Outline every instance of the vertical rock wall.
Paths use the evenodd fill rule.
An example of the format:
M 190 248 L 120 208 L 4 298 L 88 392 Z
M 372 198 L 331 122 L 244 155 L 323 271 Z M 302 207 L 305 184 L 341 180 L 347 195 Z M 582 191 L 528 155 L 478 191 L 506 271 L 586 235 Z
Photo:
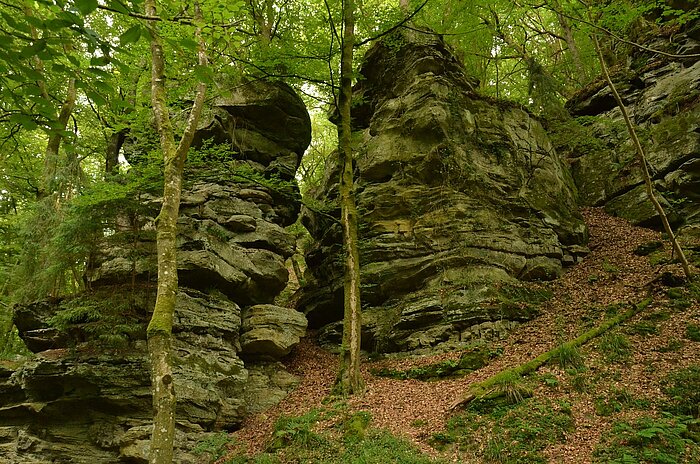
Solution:
M 297 219 L 301 200 L 293 176 L 310 138 L 310 119 L 300 98 L 285 84 L 258 82 L 237 88 L 209 109 L 195 139 L 198 147 L 217 146 L 216 158 L 204 149 L 194 165 L 187 165 L 179 223 L 178 262 L 180 283 L 174 329 L 174 374 L 177 397 L 177 463 L 198 462 L 191 450 L 210 431 L 234 429 L 248 413 L 278 401 L 296 382 L 275 360 L 285 355 L 305 332 L 306 318 L 295 310 L 271 305 L 289 278 L 283 261 L 294 252 L 294 240 L 282 229 Z M 161 199 L 144 195 L 138 218 L 116 218 L 116 231 L 108 233 L 86 276 L 92 291 L 74 298 L 41 302 L 16 308 L 15 320 L 19 333 L 36 356 L 17 371 L 0 370 L 0 459 L 19 463 L 48 462 L 85 463 L 146 462 L 152 415 L 150 384 L 146 354 L 145 330 L 155 299 L 156 258 L 153 220 L 158 214 Z M 140 162 L 136 143 L 126 152 L 131 162 Z
M 613 70 L 613 80 L 636 126 L 647 156 L 650 172 L 661 202 L 674 225 L 678 227 L 684 245 L 700 251 L 700 61 L 697 56 L 671 58 L 634 49 L 626 68 Z M 621 114 L 607 85 L 600 77 L 566 104 L 578 124 L 563 125 L 555 135 L 571 163 L 573 176 L 580 192 L 582 202 L 587 205 L 604 206 L 609 213 L 623 217 L 636 224 L 661 228 L 661 223 L 646 194 L 640 165 Z M 682 31 L 668 31 L 661 36 L 654 32 L 647 35 L 646 47 L 682 56 L 700 54 L 700 21 L 686 25 Z
M 406 33 L 394 35 L 371 49 L 365 57 L 361 71 L 362 77 L 354 92 L 354 139 L 357 161 L 357 203 L 361 217 L 360 236 L 363 304 L 366 348 L 384 351 L 417 349 L 448 341 L 463 341 L 489 333 L 496 333 L 533 316 L 526 290 L 519 285 L 519 280 L 549 280 L 557 277 L 565 264 L 573 264 L 585 251 L 586 229 L 577 211 L 576 191 L 569 173 L 537 119 L 516 105 L 483 97 L 475 92 L 476 85 L 439 37 L 432 34 Z M 298 305 L 314 328 L 328 325 L 323 332 L 335 336 L 333 323 L 342 317 L 342 259 L 339 226 L 324 215 L 306 210 L 305 223 L 319 243 L 306 258 L 313 277 Z M 338 168 L 330 166 L 316 199 L 334 205 Z M 528 295 L 532 301 L 542 296 Z

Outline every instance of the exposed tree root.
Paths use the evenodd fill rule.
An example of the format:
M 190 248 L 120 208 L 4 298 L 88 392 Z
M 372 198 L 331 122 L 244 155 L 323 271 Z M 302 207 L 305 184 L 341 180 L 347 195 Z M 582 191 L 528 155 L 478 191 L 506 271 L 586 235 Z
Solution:
M 556 347 L 519 366 L 501 371 L 485 380 L 471 385 L 467 394 L 453 403 L 450 408 L 453 410 L 461 406 L 465 406 L 475 399 L 491 399 L 506 395 L 505 391 L 498 388 L 499 384 L 513 377 L 521 377 L 535 371 L 555 356 L 560 350 L 578 347 L 599 336 L 616 326 L 628 320 L 646 308 L 651 302 L 653 298 L 647 298 L 633 305 L 628 311 L 607 320 L 600 325 L 585 332 L 579 336 Z

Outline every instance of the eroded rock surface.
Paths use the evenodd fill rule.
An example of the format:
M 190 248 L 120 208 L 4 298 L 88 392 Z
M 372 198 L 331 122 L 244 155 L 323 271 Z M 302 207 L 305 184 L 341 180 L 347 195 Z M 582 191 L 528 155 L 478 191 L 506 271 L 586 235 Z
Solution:
M 177 463 L 209 462 L 191 453 L 197 443 L 215 431 L 235 429 L 247 414 L 261 410 L 284 397 L 297 381 L 276 360 L 288 353 L 307 328 L 303 313 L 270 305 L 289 279 L 284 262 L 294 251 L 294 240 L 282 229 L 297 219 L 301 200 L 292 176 L 310 139 L 310 121 L 302 100 L 286 85 L 257 82 L 250 87 L 238 88 L 210 110 L 195 138 L 205 154 L 186 170 L 179 223 L 178 252 L 179 291 L 174 326 L 174 379 L 177 396 Z M 16 308 L 15 321 L 21 336 L 38 356 L 14 372 L 0 371 L 0 458 L 19 463 L 60 462 L 82 463 L 147 462 L 152 415 L 149 370 L 146 353 L 145 331 L 155 299 L 156 260 L 153 219 L 158 215 L 161 199 L 144 193 L 136 217 L 117 217 L 114 233 L 107 235 L 86 276 L 92 291 L 73 299 L 40 302 Z M 242 343 L 256 359 L 242 360 Z M 217 157 L 206 154 L 213 141 Z
M 697 57 L 671 59 L 635 51 L 628 68 L 615 72 L 613 79 L 637 128 L 646 153 L 650 171 L 660 200 L 674 224 L 680 227 L 680 235 L 688 245 L 700 248 L 700 62 Z M 610 213 L 623 217 L 636 224 L 660 227 L 660 221 L 646 195 L 641 169 L 620 111 L 615 104 L 610 90 L 600 78 L 566 105 L 582 127 L 575 131 L 565 126 L 560 137 L 563 147 L 572 164 L 572 172 L 584 204 L 602 206 Z M 654 35 L 646 46 L 674 54 L 697 54 L 700 49 L 700 21 L 687 25 L 684 32 L 662 37 Z
M 572 264 L 585 253 L 586 228 L 577 211 L 575 187 L 569 173 L 537 119 L 517 106 L 477 95 L 474 82 L 439 38 L 428 34 L 398 35 L 368 51 L 361 72 L 363 78 L 355 89 L 357 101 L 354 123 L 357 160 L 357 205 L 361 216 L 360 237 L 364 334 L 367 348 L 385 351 L 414 349 L 447 341 L 466 340 L 479 331 L 474 328 L 486 323 L 493 332 L 505 330 L 514 322 L 528 319 L 534 314 L 526 304 L 513 304 L 509 293 L 521 291 L 518 280 L 549 280 L 557 277 L 566 263 Z M 324 216 L 306 210 L 305 222 L 320 244 L 306 256 L 313 278 L 298 305 L 307 315 L 311 327 L 320 327 L 342 318 L 342 273 L 339 227 Z M 332 205 L 338 177 L 337 168 L 329 169 L 317 198 Z M 339 331 L 327 326 L 324 333 L 335 334 Z

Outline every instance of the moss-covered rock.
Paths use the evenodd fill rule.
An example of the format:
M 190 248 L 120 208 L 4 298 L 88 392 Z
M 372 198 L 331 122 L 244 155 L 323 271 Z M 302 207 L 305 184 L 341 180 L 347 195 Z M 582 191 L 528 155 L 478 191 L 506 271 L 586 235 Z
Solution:
M 698 241 L 692 238 L 692 229 L 700 223 L 700 62 L 696 57 L 676 58 L 672 61 L 659 61 L 647 52 L 635 50 L 630 68 L 613 75 L 614 82 L 634 121 L 647 157 L 649 167 L 659 199 L 673 225 L 678 226 L 681 238 L 688 231 L 688 246 L 700 246 Z M 598 85 L 592 85 L 571 99 L 566 105 L 577 120 L 552 128 L 558 147 L 570 159 L 574 179 L 585 205 L 605 206 L 608 212 L 625 218 L 636 224 L 661 228 L 661 223 L 646 194 L 640 164 L 619 110 L 616 106 L 598 104 L 611 91 L 598 79 Z M 647 38 L 652 41 L 648 46 L 675 54 L 691 54 L 700 44 L 687 33 L 681 32 L 669 40 L 652 35 Z M 696 30 L 700 22 L 687 25 L 686 31 Z M 571 133 L 576 134 L 578 143 L 570 143 Z
M 585 255 L 586 229 L 577 210 L 576 193 L 572 178 L 537 119 L 515 104 L 483 98 L 475 92 L 476 85 L 440 38 L 431 34 L 397 34 L 367 51 L 361 70 L 363 77 L 354 90 L 357 105 L 353 121 L 357 158 L 357 203 L 360 216 L 360 247 L 366 348 L 385 351 L 415 349 L 477 336 L 481 332 L 471 329 L 489 323 L 496 333 L 533 315 L 520 307 L 504 312 L 498 294 L 502 285 L 517 285 L 518 280 L 552 280 L 561 274 L 563 263 L 572 264 Z M 306 313 L 311 327 L 319 327 L 342 318 L 342 272 L 339 228 L 322 215 L 307 210 L 304 220 L 318 244 L 306 257 L 312 275 L 298 306 Z M 315 199 L 332 204 L 338 175 L 336 166 L 330 166 Z

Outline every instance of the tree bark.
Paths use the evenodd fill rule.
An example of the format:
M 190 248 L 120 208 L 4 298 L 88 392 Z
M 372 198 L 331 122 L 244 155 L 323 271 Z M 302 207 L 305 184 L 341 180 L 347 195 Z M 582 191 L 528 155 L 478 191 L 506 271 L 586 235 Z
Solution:
M 105 173 L 109 175 L 116 172 L 119 162 L 119 155 L 121 148 L 125 142 L 128 131 L 127 129 L 122 129 L 115 132 L 110 135 L 107 146 L 106 151 Z
M 177 147 L 166 101 L 165 74 L 165 58 L 161 39 L 156 26 L 156 21 L 150 21 L 152 69 L 151 83 L 152 103 L 164 161 L 164 188 L 162 206 L 156 223 L 157 235 L 158 282 L 156 301 L 151 320 L 147 328 L 148 346 L 153 394 L 154 419 L 149 458 L 150 464 L 170 464 L 173 459 L 173 445 L 175 430 L 175 413 L 176 399 L 172 371 L 172 329 L 178 285 L 176 237 L 184 163 L 202 110 L 206 88 L 205 83 L 199 83 L 194 103 L 183 134 Z M 199 45 L 198 60 L 200 65 L 206 65 L 207 61 L 200 31 L 198 27 L 195 34 Z M 145 0 L 146 15 L 153 17 L 157 15 L 156 0 Z M 200 6 L 195 2 L 195 17 L 201 19 Z
M 593 34 L 592 37 L 597 55 L 599 60 L 604 77 L 612 93 L 625 121 L 630 137 L 636 150 L 645 184 L 647 195 L 654 208 L 661 219 L 664 229 L 669 237 L 673 248 L 680 262 L 686 276 L 690 281 L 692 274 L 689 264 L 669 222 L 664 210 L 656 197 L 653 184 L 649 173 L 648 166 L 644 149 L 638 137 L 637 133 L 624 104 L 610 76 L 598 39 L 597 35 Z
M 339 380 L 338 385 L 341 393 L 345 395 L 359 393 L 364 387 L 360 371 L 361 319 L 360 275 L 357 224 L 358 220 L 355 201 L 353 181 L 353 158 L 351 142 L 351 111 L 354 37 L 354 0 L 344 0 L 343 17 L 344 28 L 341 55 L 341 87 L 339 99 L 340 123 L 338 130 L 339 134 L 339 153 L 341 169 L 340 185 L 341 221 L 345 254 L 344 309 L 343 339 L 341 349 Z
M 60 164 L 59 157 L 60 146 L 64 136 L 63 132 L 66 128 L 75 106 L 77 95 L 75 78 L 70 78 L 66 90 L 66 97 L 57 114 L 54 114 L 57 123 L 48 139 L 45 151 L 44 164 L 41 180 L 38 193 L 38 198 L 45 198 L 57 190 L 55 183 L 58 168 Z M 47 102 L 51 100 L 46 84 L 45 80 L 41 79 L 36 82 L 42 96 Z M 43 61 L 35 54 L 32 59 L 36 71 L 43 76 L 45 70 Z M 23 9 L 26 16 L 33 17 L 34 12 L 29 4 L 24 4 Z M 30 34 L 33 40 L 40 40 L 39 35 L 35 27 L 31 24 L 30 29 Z
M 555 12 L 572 60 L 575 69 L 571 77 L 580 85 L 587 81 L 586 71 L 581 56 L 580 50 L 574 36 L 573 30 L 567 18 L 561 12 L 562 8 L 558 1 L 554 0 Z

